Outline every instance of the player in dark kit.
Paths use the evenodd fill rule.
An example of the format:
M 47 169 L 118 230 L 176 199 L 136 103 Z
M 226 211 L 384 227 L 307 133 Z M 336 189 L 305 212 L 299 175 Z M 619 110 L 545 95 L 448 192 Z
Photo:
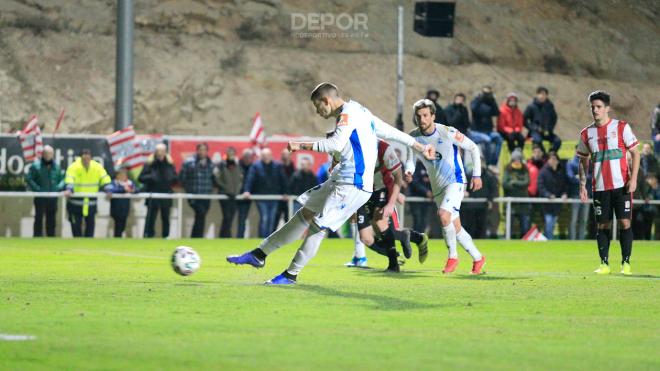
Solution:
M 595 274 L 609 274 L 610 270 L 608 258 L 611 235 L 611 225 L 613 213 L 615 213 L 619 224 L 619 237 L 622 253 L 622 274 L 631 275 L 630 258 L 632 250 L 633 235 L 631 226 L 632 206 L 632 196 L 637 186 L 637 177 L 640 165 L 640 155 L 637 149 L 638 141 L 627 122 L 609 117 L 610 105 L 610 95 L 603 91 L 596 91 L 588 95 L 594 122 L 581 131 L 576 153 L 581 157 L 579 170 L 580 182 L 580 198 L 585 203 L 588 199 L 586 185 L 586 169 L 588 169 L 590 158 L 593 163 L 593 204 L 598 231 L 597 241 L 601 263 Z M 632 160 L 632 168 L 630 172 L 627 156 L 628 152 Z

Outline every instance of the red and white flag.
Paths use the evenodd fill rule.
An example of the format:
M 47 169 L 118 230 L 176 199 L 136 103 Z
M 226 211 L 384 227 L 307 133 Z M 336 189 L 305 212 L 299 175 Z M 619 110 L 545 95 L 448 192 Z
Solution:
M 19 132 L 19 139 L 22 149 L 24 158 L 26 162 L 32 162 L 39 157 L 40 157 L 43 151 L 43 141 L 41 131 L 38 125 L 38 119 L 36 115 L 33 115 L 26 124 L 23 130 Z
M 529 231 L 528 230 L 522 238 L 522 240 L 529 241 L 547 241 L 547 237 L 540 231 L 536 224 L 533 224 Z
M 136 135 L 133 126 L 129 126 L 110 135 L 107 138 L 115 170 L 120 168 L 121 166 L 125 166 L 129 171 L 141 166 L 145 163 L 146 159 L 139 143 L 136 139 Z
M 253 126 L 249 136 L 251 142 L 255 145 L 263 146 L 265 144 L 266 140 L 265 130 L 264 130 L 260 114 L 261 113 L 257 112 L 254 118 L 253 122 Z

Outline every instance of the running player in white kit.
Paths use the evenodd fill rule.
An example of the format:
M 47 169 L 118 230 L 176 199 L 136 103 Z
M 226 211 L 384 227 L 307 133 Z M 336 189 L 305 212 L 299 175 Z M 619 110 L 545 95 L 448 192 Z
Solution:
M 413 138 L 385 123 L 360 104 L 354 101 L 345 102 L 339 95 L 337 87 L 330 83 L 322 83 L 313 90 L 311 98 L 318 114 L 324 118 L 335 117 L 336 125 L 334 133 L 329 138 L 316 142 L 289 142 L 289 151 L 310 150 L 334 154 L 339 152 L 339 163 L 333 169 L 329 179 L 309 192 L 309 198 L 303 207 L 283 226 L 268 237 L 255 249 L 241 255 L 227 256 L 227 261 L 239 265 L 250 265 L 257 268 L 263 267 L 267 256 L 282 246 L 299 239 L 307 229 L 307 234 L 288 268 L 284 272 L 265 283 L 281 285 L 295 284 L 297 276 L 310 259 L 316 254 L 320 245 L 328 230 L 335 231 L 356 212 L 359 207 L 370 199 L 373 188 L 373 177 L 377 154 L 377 137 L 398 141 L 423 153 L 425 158 L 435 158 L 434 147 L 416 142 Z
M 473 259 L 471 274 L 480 274 L 486 258 L 481 255 L 468 232 L 461 225 L 459 216 L 460 208 L 466 185 L 466 177 L 458 147 L 469 152 L 474 163 L 470 189 L 474 191 L 478 190 L 482 187 L 480 150 L 476 144 L 455 128 L 435 123 L 435 104 L 427 99 L 421 99 L 413 105 L 413 120 L 417 127 L 410 133 L 419 143 L 434 145 L 437 156 L 433 160 L 421 159 L 431 179 L 431 185 L 435 201 L 438 207 L 438 213 L 443 229 L 445 240 L 449 251 L 447 261 L 442 273 L 452 273 L 458 265 L 458 256 L 456 248 L 457 240 Z M 405 169 L 405 178 L 407 182 L 412 181 L 412 175 L 415 170 L 415 157 L 409 149 Z

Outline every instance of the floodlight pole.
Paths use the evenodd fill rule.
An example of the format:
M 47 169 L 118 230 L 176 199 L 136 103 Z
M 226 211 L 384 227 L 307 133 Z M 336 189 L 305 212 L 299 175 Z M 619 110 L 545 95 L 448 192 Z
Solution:
M 131 125 L 133 120 L 133 42 L 134 20 L 134 5 L 133 0 L 117 0 L 117 7 L 116 51 L 116 88 L 115 111 L 115 130 L 121 130 Z
M 403 63 L 403 22 L 404 8 L 400 5 L 398 8 L 398 37 L 397 60 L 397 109 L 396 126 L 398 130 L 403 130 L 403 118 L 402 120 L 404 97 Z

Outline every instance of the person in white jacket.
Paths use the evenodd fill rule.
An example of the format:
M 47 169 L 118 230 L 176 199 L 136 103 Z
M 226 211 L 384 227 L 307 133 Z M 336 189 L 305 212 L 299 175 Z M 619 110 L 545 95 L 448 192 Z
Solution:
M 453 127 L 435 123 L 435 105 L 429 99 L 421 99 L 413 105 L 413 120 L 417 128 L 409 133 L 418 143 L 433 146 L 435 150 L 435 159 L 421 158 L 429 176 L 434 199 L 438 208 L 438 212 L 448 250 L 448 259 L 442 273 L 453 273 L 458 264 L 457 241 L 473 258 L 472 274 L 480 274 L 486 258 L 480 253 L 469 234 L 461 225 L 459 213 L 467 181 L 461 157 L 458 149 L 462 148 L 470 154 L 474 165 L 470 188 L 473 192 L 482 188 L 481 173 L 481 160 L 479 147 L 465 135 Z M 417 156 L 408 150 L 404 179 L 411 183 Z
M 308 150 L 336 154 L 340 161 L 333 169 L 327 181 L 307 192 L 309 197 L 304 206 L 283 226 L 268 237 L 255 249 L 240 255 L 228 256 L 226 261 L 239 265 L 250 265 L 257 268 L 263 267 L 267 256 L 282 246 L 297 240 L 307 230 L 306 237 L 286 270 L 266 283 L 271 284 L 295 284 L 297 276 L 310 259 L 315 255 L 328 230 L 335 231 L 349 219 L 371 196 L 373 189 L 374 171 L 377 158 L 377 138 L 400 142 L 423 154 L 425 158 L 435 158 L 434 146 L 420 144 L 415 139 L 385 123 L 356 101 L 345 101 L 341 98 L 337 87 L 330 83 L 321 83 L 312 91 L 311 98 L 318 114 L 324 118 L 334 118 L 336 123 L 335 131 L 326 139 L 315 142 L 289 142 L 289 151 Z

